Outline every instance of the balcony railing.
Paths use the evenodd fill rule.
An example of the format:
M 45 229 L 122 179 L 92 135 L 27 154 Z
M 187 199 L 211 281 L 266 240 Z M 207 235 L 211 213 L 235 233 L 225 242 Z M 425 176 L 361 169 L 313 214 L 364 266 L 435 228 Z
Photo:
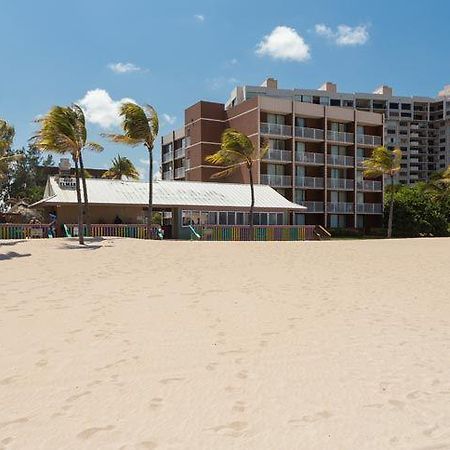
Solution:
M 296 187 L 303 187 L 317 189 L 323 189 L 324 187 L 324 179 L 319 177 L 306 177 L 296 176 L 295 181 Z
M 174 159 L 178 159 L 184 157 L 185 157 L 186 152 L 186 148 L 184 147 L 178 148 L 180 149 L 175 150 L 175 154 Z
M 290 126 L 277 124 L 267 123 L 261 123 L 260 128 L 260 132 L 263 134 L 275 135 L 286 136 L 292 136 L 292 127 Z
M 379 181 L 366 180 L 362 180 L 357 182 L 357 188 L 358 190 L 369 191 L 381 191 L 382 189 L 382 183 Z
M 164 153 L 162 157 L 162 162 L 165 163 L 173 160 L 173 154 L 170 150 L 170 152 Z
M 272 186 L 281 187 L 290 187 L 292 183 L 292 179 L 291 176 L 281 175 L 275 175 L 261 174 L 261 184 L 264 184 Z
M 356 209 L 357 213 L 376 214 L 381 214 L 383 211 L 382 204 L 378 203 L 359 203 L 356 205 Z
M 162 173 L 162 179 L 165 180 L 169 180 L 173 179 L 173 171 L 166 171 Z
M 332 165 L 336 165 L 349 167 L 353 167 L 354 165 L 354 158 L 349 156 L 328 154 L 330 155 L 327 155 L 327 160 L 328 164 Z
M 363 164 L 366 159 L 369 159 L 365 157 L 359 157 L 358 155 L 357 160 L 357 167 L 362 168 L 364 167 L 364 164 Z
M 338 142 L 353 143 L 354 141 L 354 134 L 352 133 L 341 132 L 329 130 L 327 132 L 327 139 L 333 141 Z
M 267 152 L 263 157 L 262 159 L 272 161 L 292 162 L 292 152 L 288 150 L 284 150 L 274 149 L 270 148 Z
M 343 202 L 328 202 L 327 205 L 327 209 L 329 213 L 351 213 L 354 211 L 354 207 L 353 203 Z
M 382 138 L 378 136 L 366 135 L 361 134 L 357 134 L 357 142 L 358 144 L 374 146 L 380 146 L 382 143 Z
M 302 138 L 316 140 L 324 140 L 324 130 L 312 128 L 304 127 L 295 127 L 295 136 L 299 138 Z
M 185 169 L 184 167 L 180 167 L 175 169 L 175 179 L 182 178 L 185 176 Z
M 306 152 L 296 152 L 295 157 L 296 162 L 300 162 L 314 164 L 323 164 L 324 162 L 324 154 L 320 153 Z
M 327 183 L 328 188 L 332 189 L 341 190 L 353 190 L 354 188 L 354 180 L 352 179 L 338 178 L 328 178 Z
M 301 202 L 301 204 L 307 208 L 307 213 L 323 213 L 324 211 L 324 202 L 310 201 Z

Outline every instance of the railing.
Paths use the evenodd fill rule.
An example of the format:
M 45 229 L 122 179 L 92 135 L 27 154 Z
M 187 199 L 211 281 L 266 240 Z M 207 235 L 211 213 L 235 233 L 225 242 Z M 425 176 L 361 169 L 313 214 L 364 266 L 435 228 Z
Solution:
M 124 237 L 142 239 L 147 239 L 147 228 L 146 224 L 91 224 L 91 237 Z M 66 224 L 65 226 L 70 236 L 78 236 L 78 224 Z M 159 226 L 152 225 L 151 230 L 150 238 L 154 239 L 158 238 L 158 232 Z M 84 228 L 84 233 L 86 236 L 86 225 Z
M 43 238 L 47 238 L 49 233 L 50 225 L 48 224 L 0 224 L 0 239 L 26 239 Z
M 275 175 L 261 174 L 261 184 L 266 184 L 266 185 L 282 187 L 287 186 L 291 186 L 291 180 L 292 180 L 291 176 L 281 175 Z
M 354 180 L 352 179 L 336 178 L 328 178 L 327 183 L 328 188 L 332 189 L 353 190 L 354 188 Z
M 359 213 L 376 214 L 380 214 L 383 212 L 383 208 L 382 204 L 376 203 L 360 203 L 356 204 L 356 212 Z
M 382 143 L 382 138 L 378 136 L 366 135 L 361 134 L 357 134 L 357 143 L 360 144 L 374 146 L 380 146 Z
M 165 163 L 169 161 L 172 161 L 173 159 L 173 153 L 171 152 L 166 152 L 168 153 L 164 153 L 162 157 L 162 162 Z
M 341 132 L 329 130 L 327 132 L 327 139 L 333 141 L 338 142 L 342 142 L 353 143 L 354 141 L 354 134 L 352 133 Z
M 301 162 L 315 164 L 323 164 L 324 162 L 324 154 L 320 153 L 306 152 L 296 152 L 295 154 L 295 158 L 296 162 Z
M 301 202 L 301 204 L 307 208 L 307 209 L 306 213 L 310 212 L 315 213 L 320 213 L 324 212 L 324 202 L 310 201 Z
M 382 183 L 379 181 L 363 180 L 357 182 L 357 188 L 358 190 L 369 191 L 381 191 L 382 189 Z
M 323 178 L 315 177 L 304 177 L 296 176 L 295 181 L 296 187 L 306 187 L 318 189 L 322 189 L 324 186 L 324 180 Z
M 315 226 L 313 225 L 292 226 L 284 225 L 280 226 L 276 225 L 270 225 L 266 226 L 254 226 L 254 240 L 259 241 L 295 241 L 314 240 L 318 238 L 314 232 Z M 196 231 L 200 234 L 202 240 L 211 241 L 246 241 L 250 240 L 250 228 L 246 226 L 204 225 L 202 226 L 195 226 Z
M 288 150 L 274 149 L 270 148 L 267 152 L 263 157 L 262 159 L 266 160 L 275 161 L 280 161 L 291 162 L 292 160 L 292 152 Z
M 178 148 L 180 149 L 175 150 L 175 154 L 174 159 L 178 159 L 184 157 L 185 157 L 186 152 L 186 148 L 184 147 Z
M 327 155 L 327 160 L 328 164 L 333 165 L 338 165 L 342 166 L 351 167 L 354 165 L 354 158 L 350 156 L 338 155 L 331 154 Z
M 343 202 L 328 202 L 327 205 L 327 209 L 329 213 L 351 213 L 354 211 L 354 207 L 353 203 Z
M 357 167 L 364 167 L 364 164 L 363 164 L 366 159 L 370 159 L 369 158 L 363 157 L 358 156 L 357 159 Z
M 277 124 L 267 123 L 261 123 L 260 128 L 260 132 L 263 134 L 277 135 L 286 136 L 292 136 L 292 127 L 290 126 Z
M 299 126 L 295 127 L 295 136 L 299 138 L 302 138 L 316 140 L 324 140 L 324 130 L 312 128 L 304 127 L 297 127 Z
M 185 169 L 184 167 L 180 167 L 175 169 L 175 179 L 184 177 L 185 175 Z
M 165 171 L 167 172 L 163 172 L 162 177 L 162 179 L 167 180 L 173 179 L 173 171 Z

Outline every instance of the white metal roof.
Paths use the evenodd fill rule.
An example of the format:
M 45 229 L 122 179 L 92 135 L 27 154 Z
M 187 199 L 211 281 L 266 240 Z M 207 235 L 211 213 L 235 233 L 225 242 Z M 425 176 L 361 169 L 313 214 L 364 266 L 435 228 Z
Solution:
M 155 207 L 171 207 L 182 206 L 189 207 L 248 208 L 251 200 L 250 186 L 246 184 L 159 180 L 153 183 L 153 203 Z M 90 178 L 86 180 L 90 204 L 148 205 L 148 182 L 143 182 L 114 180 Z M 255 185 L 255 208 L 269 210 L 305 210 L 305 207 L 291 202 L 272 188 L 266 185 Z M 68 204 L 77 202 L 76 193 L 74 187 L 61 187 L 56 177 L 49 177 L 45 191 L 44 198 L 38 204 Z

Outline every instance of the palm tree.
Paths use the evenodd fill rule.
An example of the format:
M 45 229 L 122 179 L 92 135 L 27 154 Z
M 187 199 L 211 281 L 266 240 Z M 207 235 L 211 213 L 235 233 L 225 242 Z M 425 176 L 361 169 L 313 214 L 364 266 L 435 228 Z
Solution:
M 153 210 L 153 151 L 154 143 L 159 131 L 159 122 L 156 110 L 151 105 L 145 105 L 142 107 L 134 103 L 128 102 L 122 104 L 120 108 L 120 115 L 123 120 L 122 125 L 124 134 L 108 134 L 103 135 L 116 143 L 120 143 L 132 146 L 143 145 L 147 148 L 149 159 L 149 190 L 147 219 L 147 239 L 151 238 L 151 226 Z
M 141 177 L 139 173 L 130 159 L 117 155 L 112 161 L 111 168 L 102 175 L 103 178 L 106 178 L 120 180 L 125 178 L 133 180 L 137 180 Z
M 450 193 L 450 165 L 447 168 L 439 171 L 432 174 L 429 181 L 426 186 L 426 189 L 434 194 L 435 197 L 439 199 L 447 198 Z
M 10 150 L 13 143 L 14 138 L 15 134 L 15 130 L 13 126 L 9 125 L 4 119 L 0 119 L 0 181 L 5 179 L 7 173 L 9 168 L 9 164 L 14 161 L 20 160 L 23 156 L 22 154 L 10 154 Z
M 224 131 L 222 135 L 220 149 L 215 153 L 206 157 L 206 162 L 216 165 L 224 167 L 224 169 L 212 175 L 211 178 L 220 178 L 228 176 L 243 164 L 248 169 L 251 194 L 251 202 L 249 212 L 249 217 L 250 239 L 254 240 L 253 213 L 255 201 L 253 173 L 252 169 L 254 161 L 259 159 L 268 151 L 268 144 L 261 149 L 255 148 L 251 140 L 244 134 L 231 128 Z
M 395 191 L 394 186 L 394 177 L 400 170 L 402 154 L 400 149 L 389 150 L 383 146 L 381 146 L 374 149 L 371 157 L 363 162 L 364 170 L 364 175 L 368 177 L 388 176 L 390 179 L 390 203 L 388 223 L 387 237 L 392 238 L 392 229 Z
M 76 189 L 78 206 L 79 211 L 78 218 L 78 226 L 79 244 L 84 245 L 84 225 L 85 207 L 87 203 L 87 191 L 85 181 L 84 170 L 80 166 L 80 157 L 84 149 L 91 149 L 95 151 L 101 151 L 102 147 L 98 144 L 93 142 L 87 142 L 87 132 L 85 124 L 84 115 L 81 109 L 78 105 L 73 105 L 67 107 L 55 106 L 44 116 L 36 121 L 41 125 L 35 136 L 31 138 L 32 142 L 41 150 L 55 152 L 61 154 L 70 153 L 75 166 Z M 83 205 L 81 194 L 80 179 L 80 170 L 83 178 L 83 186 L 85 205 Z

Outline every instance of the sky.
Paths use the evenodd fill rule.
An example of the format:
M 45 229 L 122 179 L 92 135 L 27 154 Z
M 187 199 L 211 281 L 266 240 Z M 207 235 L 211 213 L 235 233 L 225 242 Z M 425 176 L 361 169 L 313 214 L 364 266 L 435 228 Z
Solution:
M 427 2 L 420 0 L 379 0 L 375 2 L 363 0 L 266 1 L 220 0 L 174 0 L 162 2 L 151 0 L 0 0 L 2 56 L 0 64 L 0 116 L 16 127 L 15 147 L 25 146 L 36 128 L 34 120 L 55 105 L 68 105 L 75 102 L 83 106 L 88 122 L 89 140 L 101 143 L 106 148 L 101 154 L 85 153 L 86 166 L 106 168 L 117 153 L 131 158 L 144 177 L 148 170 L 148 158 L 145 149 L 113 145 L 101 137 L 101 133 L 118 132 L 120 123 L 117 113 L 120 102 L 129 99 L 141 104 L 148 103 L 154 105 L 160 116 L 162 135 L 182 126 L 185 108 L 200 100 L 225 102 L 234 85 L 259 85 L 267 77 L 277 78 L 281 88 L 317 88 L 325 81 L 337 82 L 339 92 L 370 92 L 383 83 L 392 86 L 395 94 L 433 96 L 450 82 L 450 26 L 450 2 L 446 0 Z M 160 139 L 155 148 L 156 168 L 160 160 Z

